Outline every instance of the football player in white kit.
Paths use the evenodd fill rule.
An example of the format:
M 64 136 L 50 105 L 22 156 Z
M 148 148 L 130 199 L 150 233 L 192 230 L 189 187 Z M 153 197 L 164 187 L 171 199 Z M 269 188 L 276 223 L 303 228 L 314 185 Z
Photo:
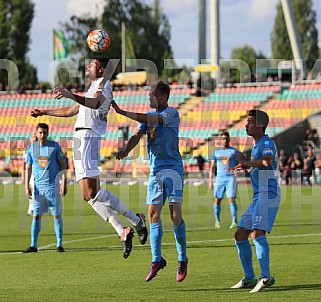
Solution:
M 145 223 L 145 216 L 142 214 L 136 214 L 129 209 L 119 198 L 112 193 L 100 187 L 100 172 L 99 168 L 100 152 L 100 143 L 101 135 L 106 134 L 107 122 L 107 116 L 113 97 L 110 81 L 103 77 L 107 65 L 109 61 L 106 57 L 92 59 L 90 64 L 86 67 L 86 77 L 92 82 L 84 97 L 73 93 L 59 86 L 52 89 L 56 99 L 67 98 L 71 99 L 77 103 L 69 107 L 63 107 L 55 109 L 34 109 L 30 114 L 34 117 L 45 115 L 60 117 L 69 117 L 77 115 L 77 119 L 74 127 L 75 131 L 73 142 L 73 157 L 75 168 L 76 179 L 79 183 L 83 197 L 102 218 L 110 223 L 115 229 L 120 237 L 123 248 L 123 257 L 127 258 L 131 252 L 132 246 L 132 239 L 134 232 L 132 228 L 124 226 L 116 215 L 118 213 L 126 217 L 134 226 L 138 234 L 140 243 L 144 245 L 147 239 L 148 233 Z

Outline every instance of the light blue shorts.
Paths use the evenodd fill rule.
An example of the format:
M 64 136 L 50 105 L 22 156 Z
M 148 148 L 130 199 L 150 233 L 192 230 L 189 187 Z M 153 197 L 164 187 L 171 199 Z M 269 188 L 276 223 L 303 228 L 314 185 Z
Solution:
M 234 175 L 228 176 L 221 176 L 221 178 L 218 174 L 216 177 L 216 181 L 214 191 L 214 197 L 222 200 L 226 191 L 226 197 L 229 198 L 236 198 L 237 188 L 237 183 L 236 178 Z
M 62 201 L 59 189 L 49 189 L 47 190 L 40 190 L 33 194 L 33 196 L 32 201 L 33 199 L 34 216 L 40 216 L 48 212 L 48 208 L 49 208 L 51 213 L 53 216 L 57 216 L 62 214 Z
M 277 213 L 279 208 L 280 200 L 280 194 L 274 194 L 267 192 L 261 192 L 253 197 L 253 201 L 243 214 L 239 222 L 238 226 L 252 231 L 256 229 L 266 231 L 271 232 Z
M 173 170 L 167 169 L 168 170 L 163 170 L 154 175 L 151 174 L 149 177 L 147 193 L 147 204 L 156 204 L 154 205 L 160 204 L 164 205 L 167 198 L 170 203 L 182 203 L 183 199 L 183 195 L 184 177 L 177 172 Z

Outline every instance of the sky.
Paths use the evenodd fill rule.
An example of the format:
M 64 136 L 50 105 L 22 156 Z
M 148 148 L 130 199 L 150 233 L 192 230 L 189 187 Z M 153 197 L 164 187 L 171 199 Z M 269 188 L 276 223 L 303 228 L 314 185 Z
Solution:
M 260 51 L 267 57 L 271 56 L 270 41 L 270 35 L 273 29 L 277 0 L 220 0 L 220 48 L 221 58 L 228 59 L 233 48 L 248 45 L 254 48 L 257 52 Z M 64 22 L 69 21 L 72 15 L 80 16 L 89 12 L 93 12 L 107 1 L 105 0 L 32 0 L 35 4 L 35 14 L 32 25 L 30 50 L 28 54 L 31 63 L 37 68 L 39 81 L 48 81 L 48 69 L 52 59 L 52 30 L 59 28 L 60 22 Z M 199 0 L 161 0 L 161 7 L 163 12 L 168 18 L 171 28 L 171 45 L 173 52 L 174 59 L 183 62 L 187 62 L 190 66 L 190 60 L 194 60 L 196 66 L 198 62 L 198 6 Z M 313 0 L 314 5 L 317 15 L 317 26 L 319 34 L 319 44 L 321 48 L 321 0 Z M 209 20 L 207 20 L 207 59 L 210 59 L 210 51 Z M 143 0 L 150 5 L 154 0 Z M 209 0 L 207 0 L 207 6 L 209 12 Z

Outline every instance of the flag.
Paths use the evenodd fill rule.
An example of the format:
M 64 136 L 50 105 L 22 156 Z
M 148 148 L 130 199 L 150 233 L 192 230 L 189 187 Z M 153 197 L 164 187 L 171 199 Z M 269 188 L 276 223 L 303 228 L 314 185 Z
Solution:
M 55 30 L 53 32 L 53 47 L 54 59 L 66 58 L 69 52 L 71 43 L 70 44 L 70 40 L 67 39 L 62 32 Z

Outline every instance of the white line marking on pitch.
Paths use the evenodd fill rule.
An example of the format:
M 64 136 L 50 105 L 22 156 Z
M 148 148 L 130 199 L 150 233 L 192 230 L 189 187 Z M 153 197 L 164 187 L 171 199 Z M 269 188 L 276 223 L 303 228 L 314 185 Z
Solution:
M 76 239 L 74 240 L 64 241 L 64 245 L 70 243 L 87 241 L 101 239 L 106 238 L 113 237 L 117 236 L 115 234 L 111 234 L 109 235 L 105 235 L 93 237 Z M 300 234 L 286 235 L 272 236 L 268 236 L 269 239 L 290 238 L 299 237 L 304 237 L 321 236 L 321 233 L 316 233 L 314 234 Z M 187 241 L 187 244 L 205 243 L 222 242 L 234 241 L 234 239 L 229 238 L 231 239 L 215 239 L 205 240 Z M 43 252 L 45 252 L 41 250 L 47 249 L 51 247 L 55 247 L 57 243 L 53 243 L 38 248 L 38 251 Z M 22 252 L 5 252 L 1 253 L 0 251 L 0 255 L 9 255 L 22 254 Z M 106 246 L 106 248 L 111 248 L 109 249 L 118 248 L 122 248 L 120 247 L 122 246 L 119 245 L 115 246 Z M 162 243 L 163 246 L 168 246 L 175 245 L 175 243 Z M 137 246 L 139 245 L 135 245 L 133 246 Z M 76 250 L 78 249 L 74 249 L 72 250 Z M 198 229 L 193 229 L 196 230 Z

